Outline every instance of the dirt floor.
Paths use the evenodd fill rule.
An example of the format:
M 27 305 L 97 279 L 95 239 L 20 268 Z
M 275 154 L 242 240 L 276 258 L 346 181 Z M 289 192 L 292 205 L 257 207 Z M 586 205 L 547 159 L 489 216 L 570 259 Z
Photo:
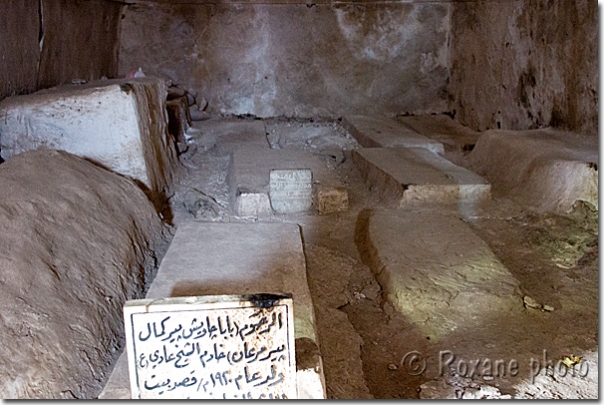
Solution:
M 170 200 L 174 225 L 190 221 L 252 222 L 257 220 L 293 222 L 301 225 L 306 256 L 309 285 L 313 297 L 329 398 L 598 398 L 598 213 L 580 203 L 570 216 L 540 215 L 526 211 L 503 196 L 495 195 L 492 201 L 464 218 L 475 233 L 481 237 L 519 282 L 525 305 L 519 313 L 507 313 L 496 319 L 487 320 L 479 327 L 459 328 L 440 339 L 431 338 L 395 310 L 382 296 L 381 288 L 363 259 L 365 253 L 357 248 L 358 234 L 364 231 L 358 219 L 363 211 L 381 206 L 373 198 L 350 158 L 350 149 L 356 147 L 341 129 L 326 131 L 325 126 L 337 127 L 337 123 L 300 122 L 267 122 L 269 144 L 312 150 L 314 145 L 338 146 L 343 151 L 339 159 L 333 153 L 322 155 L 349 191 L 349 211 L 322 216 L 311 214 L 276 215 L 264 219 L 236 217 L 229 206 L 227 176 L 230 160 L 229 149 L 207 142 L 201 134 L 191 139 L 188 150 L 180 157 L 188 171 Z M 277 139 L 275 133 L 290 128 L 293 132 L 304 126 L 324 127 L 316 135 L 297 144 L 293 138 Z M 580 356 L 582 361 L 570 369 L 559 361 L 568 356 Z M 430 206 L 426 210 L 456 210 L 456 207 Z

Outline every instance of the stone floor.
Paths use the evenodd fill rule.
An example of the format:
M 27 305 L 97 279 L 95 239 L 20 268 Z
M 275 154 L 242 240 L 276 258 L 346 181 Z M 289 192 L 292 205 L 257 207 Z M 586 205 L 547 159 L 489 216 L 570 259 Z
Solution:
M 265 121 L 243 118 L 222 127 L 214 121 L 205 131 L 201 123 L 181 159 L 188 169 L 170 200 L 171 218 L 177 228 L 195 222 L 224 223 L 226 233 L 228 224 L 287 223 L 300 225 L 309 291 L 312 297 L 328 398 L 598 398 L 598 214 L 591 203 L 576 202 L 572 211 L 564 215 L 526 209 L 494 176 L 491 183 L 498 193 L 470 201 L 427 198 L 412 206 L 389 207 L 376 188 L 401 187 L 400 181 L 378 183 L 352 156 L 372 148 L 396 148 L 406 145 L 392 134 L 386 143 L 369 145 L 358 127 L 351 133 L 337 121 Z M 321 215 L 317 212 L 239 216 L 233 203 L 230 178 L 234 150 L 248 148 L 304 150 L 320 159 L 329 173 L 347 193 L 348 209 Z M 404 117 L 385 123 L 391 127 L 405 128 L 401 134 L 426 143 L 425 151 L 447 162 L 443 177 L 474 176 L 469 161 L 480 134 L 467 130 L 444 115 L 427 119 Z M 558 361 L 573 354 L 582 357 L 582 363 L 569 370 Z M 259 232 L 257 243 L 268 250 L 273 244 Z M 249 136 L 242 136 L 241 128 L 252 128 Z M 413 165 L 402 153 L 401 164 Z M 263 126 L 267 143 L 260 137 Z

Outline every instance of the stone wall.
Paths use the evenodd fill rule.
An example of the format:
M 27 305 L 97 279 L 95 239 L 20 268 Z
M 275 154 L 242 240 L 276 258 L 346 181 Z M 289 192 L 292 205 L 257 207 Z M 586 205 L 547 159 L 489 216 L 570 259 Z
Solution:
M 103 75 L 112 78 L 117 76 L 117 59 L 119 26 L 122 7 L 121 3 L 99 0 L 13 0 L 1 2 L 0 7 L 0 67 L 0 99 L 17 94 L 26 94 L 44 88 L 60 84 L 71 83 L 72 79 L 83 79 L 87 80 L 100 79 Z
M 549 126 L 567 129 L 591 136 L 598 136 L 598 4 L 592 0 L 527 0 L 453 2 L 452 7 L 451 38 L 451 82 L 449 88 L 449 109 L 461 123 L 480 131 L 495 128 L 518 130 L 539 128 Z
M 208 100 L 210 113 L 249 114 L 260 116 L 335 116 L 352 113 L 364 114 L 378 112 L 390 115 L 410 113 L 441 113 L 447 110 L 446 86 L 449 73 L 449 41 L 450 3 L 446 1 L 396 1 L 362 2 L 248 1 L 238 2 L 197 0 L 190 2 L 152 2 L 136 1 L 125 7 L 122 25 L 119 59 L 119 71 L 122 76 L 141 67 L 145 73 L 168 78 L 198 92 Z
M 0 43 L 0 98 L 69 82 L 76 77 L 87 80 L 123 76 L 141 66 L 145 73 L 169 78 L 199 93 L 208 100 L 210 113 L 303 116 L 383 113 L 389 115 L 451 112 L 460 122 L 475 129 L 529 129 L 552 126 L 595 136 L 597 132 L 598 34 L 597 3 L 591 0 L 431 1 L 368 1 L 238 0 L 143 1 L 73 0 L 16 0 L 0 4 L 0 37 L 9 39 Z

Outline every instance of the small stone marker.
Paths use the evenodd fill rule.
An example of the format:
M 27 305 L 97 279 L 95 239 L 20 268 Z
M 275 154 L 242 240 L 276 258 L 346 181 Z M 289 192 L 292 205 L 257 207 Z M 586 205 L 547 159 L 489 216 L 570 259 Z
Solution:
M 309 169 L 298 169 L 294 170 L 270 170 L 270 195 L 271 205 L 274 211 L 278 213 L 293 213 L 307 211 L 312 207 L 312 171 Z
M 132 398 L 137 399 L 297 399 L 294 337 L 293 304 L 290 294 L 256 294 L 252 295 L 208 296 L 134 300 L 128 301 L 124 307 L 125 327 Z

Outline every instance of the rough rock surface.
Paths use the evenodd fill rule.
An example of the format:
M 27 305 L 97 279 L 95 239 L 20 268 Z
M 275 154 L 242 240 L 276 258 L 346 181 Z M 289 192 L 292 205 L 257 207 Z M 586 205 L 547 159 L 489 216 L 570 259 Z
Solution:
M 111 173 L 67 152 L 47 150 L 24 152 L 0 165 L 0 185 L 4 191 L 0 196 L 0 343 L 0 398 L 93 398 L 100 392 L 106 376 L 123 343 L 122 306 L 126 299 L 142 297 L 151 280 L 157 259 L 153 252 L 162 248 L 164 241 L 164 228 L 153 206 L 142 191 L 131 181 Z
M 476 130 L 497 129 L 519 130 L 540 128 L 548 126 L 564 128 L 597 138 L 598 134 L 598 3 L 590 0 L 569 1 L 565 0 L 515 0 L 511 1 L 452 2 L 450 83 L 448 87 L 450 112 L 462 123 Z
M 41 0 L 31 1 L 2 2 L 0 9 L 0 38 L 4 39 L 0 44 L 0 99 L 12 95 L 29 93 L 47 87 L 69 83 L 74 79 L 95 80 L 105 76 L 109 78 L 116 78 L 118 67 L 118 43 L 121 13 L 124 6 L 120 3 L 95 0 L 83 2 L 69 0 L 63 1 Z
M 324 361 L 328 399 L 365 399 L 372 398 L 364 379 L 361 357 L 361 349 L 363 341 L 354 329 L 345 312 L 338 309 L 348 304 L 353 298 L 348 291 L 348 286 L 350 275 L 356 263 L 351 258 L 321 246 L 307 246 L 305 252 L 307 260 L 309 286 L 314 300 L 318 330 L 329 330 L 333 333 L 319 333 L 319 340 Z
M 315 1 L 310 3 L 275 0 L 268 0 L 261 3 L 246 1 L 229 4 L 225 2 L 131 2 L 125 7 L 121 27 L 119 59 L 120 75 L 142 66 L 145 73 L 170 78 L 187 88 L 195 88 L 208 99 L 208 113 L 235 114 L 250 114 L 262 117 L 290 116 L 305 117 L 378 112 L 393 114 L 445 112 L 447 105 L 445 90 L 449 73 L 448 67 L 450 11 L 449 2 L 335 2 Z

